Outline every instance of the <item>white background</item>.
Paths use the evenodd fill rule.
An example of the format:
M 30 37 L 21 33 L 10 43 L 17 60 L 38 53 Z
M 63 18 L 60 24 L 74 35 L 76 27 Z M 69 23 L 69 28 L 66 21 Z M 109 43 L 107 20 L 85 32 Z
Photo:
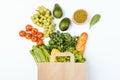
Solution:
M 69 32 L 73 35 L 79 35 L 84 31 L 88 32 L 89 37 L 88 40 L 85 53 L 85 56 L 87 60 L 87 64 L 88 78 L 87 80 L 120 80 L 120 28 L 120 21 L 119 0 L 68 0 L 1 0 L 0 3 L 0 80 L 37 80 L 37 68 L 32 56 L 30 55 L 29 51 L 34 43 L 25 39 L 26 38 L 20 38 L 18 34 L 20 30 L 25 28 L 25 25 L 30 24 L 37 28 L 39 28 L 37 26 L 33 24 L 30 18 L 35 12 L 38 6 L 43 5 L 53 11 L 53 7 L 55 3 L 59 3 L 63 10 L 64 14 L 62 18 L 67 17 L 71 19 L 74 11 L 78 9 L 83 9 L 87 10 L 88 14 L 88 18 L 87 22 L 83 25 L 76 25 L 72 23 L 68 31 Z M 95 25 L 94 26 L 90 31 L 88 30 L 91 17 L 97 13 L 101 14 L 101 18 L 100 22 Z M 62 19 L 58 19 L 60 20 L 55 19 L 55 22 L 58 22 Z

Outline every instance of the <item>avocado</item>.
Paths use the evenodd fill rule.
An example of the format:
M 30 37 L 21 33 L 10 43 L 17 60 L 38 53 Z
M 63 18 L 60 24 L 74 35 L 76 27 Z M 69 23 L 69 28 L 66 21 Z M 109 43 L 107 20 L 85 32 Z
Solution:
M 54 7 L 53 12 L 53 16 L 56 18 L 61 18 L 63 14 L 61 7 L 57 4 L 55 4 Z
M 69 18 L 65 17 L 67 18 L 62 19 L 60 23 L 59 24 L 59 29 L 62 31 L 64 31 L 68 29 L 71 22 Z

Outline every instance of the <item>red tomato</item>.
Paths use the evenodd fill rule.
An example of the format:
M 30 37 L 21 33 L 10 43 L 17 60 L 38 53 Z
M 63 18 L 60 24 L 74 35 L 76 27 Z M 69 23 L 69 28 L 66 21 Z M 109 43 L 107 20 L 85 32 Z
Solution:
M 19 34 L 21 37 L 25 37 L 26 36 L 26 32 L 23 30 L 22 29 L 19 33 Z
M 27 26 L 26 24 L 26 31 L 32 31 L 32 26 L 28 24 Z
M 38 33 L 38 29 L 34 28 L 33 27 L 31 32 L 34 36 L 35 35 Z
M 43 42 L 42 38 L 41 40 L 40 38 L 37 43 L 37 45 L 42 46 Z
M 32 38 L 32 34 L 28 33 L 26 33 L 26 37 L 25 35 L 26 39 L 31 39 Z
M 32 36 L 31 40 L 34 42 L 37 42 L 38 40 L 37 36 Z
M 44 34 L 42 32 L 38 32 L 37 37 L 39 38 L 43 38 Z

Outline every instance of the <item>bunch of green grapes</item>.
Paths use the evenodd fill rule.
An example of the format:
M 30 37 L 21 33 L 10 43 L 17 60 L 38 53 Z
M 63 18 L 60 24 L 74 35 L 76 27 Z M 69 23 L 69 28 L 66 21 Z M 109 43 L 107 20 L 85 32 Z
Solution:
M 43 6 L 39 6 L 37 12 L 37 13 L 32 16 L 31 17 L 32 20 L 35 25 L 36 23 L 36 25 L 44 28 L 44 35 L 45 37 L 49 37 L 51 33 L 52 34 L 53 33 L 55 26 L 55 25 L 52 20 L 53 20 L 50 10 L 48 9 Z

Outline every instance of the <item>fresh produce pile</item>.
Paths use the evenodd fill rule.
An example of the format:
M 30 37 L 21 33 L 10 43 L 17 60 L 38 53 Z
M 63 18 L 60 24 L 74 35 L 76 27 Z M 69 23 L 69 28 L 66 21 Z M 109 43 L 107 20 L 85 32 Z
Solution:
M 82 53 L 76 50 L 75 47 L 77 43 L 78 37 L 76 36 L 72 36 L 68 33 L 61 33 L 58 31 L 53 33 L 50 35 L 50 37 L 49 44 L 47 45 L 43 44 L 45 45 L 39 46 L 33 46 L 32 50 L 30 51 L 36 62 L 49 62 L 50 60 L 50 55 L 55 53 L 56 52 L 70 52 L 74 54 L 75 58 L 75 62 L 84 62 L 85 60 L 85 59 L 82 54 Z M 55 61 L 58 62 L 68 62 L 70 61 L 70 57 L 69 56 L 67 57 L 56 57 Z
M 61 8 L 59 4 L 55 4 L 53 10 L 54 11 L 52 11 L 47 8 L 43 6 L 39 6 L 36 13 L 31 16 L 31 19 L 35 25 L 39 26 L 39 27 L 44 29 L 44 31 L 43 32 L 38 30 L 38 29 L 33 27 L 33 26 L 29 24 L 25 26 L 25 29 L 27 30 L 21 30 L 19 33 L 20 36 L 32 41 L 33 42 L 38 43 L 35 45 L 33 45 L 31 50 L 30 51 L 30 52 L 34 59 L 36 63 L 45 62 L 50 62 L 50 56 L 56 53 L 67 52 L 71 52 L 74 56 L 75 62 L 83 63 L 87 60 L 84 58 L 84 53 L 88 37 L 88 34 L 85 32 L 84 32 L 78 36 L 73 36 L 68 32 L 63 32 L 66 31 L 71 25 L 70 26 L 71 22 L 72 21 L 77 25 L 81 25 L 80 24 L 85 22 L 87 20 L 88 14 L 86 10 L 82 9 L 76 10 L 74 14 L 73 12 L 73 18 L 72 20 L 70 19 L 67 17 L 63 18 L 59 23 L 59 30 L 55 30 L 55 27 L 57 27 L 53 21 L 53 18 L 59 19 L 62 18 L 63 14 L 62 8 Z M 96 14 L 91 18 L 90 25 L 89 29 L 90 29 L 99 21 L 101 17 L 100 14 Z M 55 62 L 70 62 L 70 56 L 64 56 L 66 57 L 60 56 L 56 56 L 54 59 Z M 49 38 L 48 44 L 46 44 L 44 43 L 44 39 L 47 39 L 45 38 Z

